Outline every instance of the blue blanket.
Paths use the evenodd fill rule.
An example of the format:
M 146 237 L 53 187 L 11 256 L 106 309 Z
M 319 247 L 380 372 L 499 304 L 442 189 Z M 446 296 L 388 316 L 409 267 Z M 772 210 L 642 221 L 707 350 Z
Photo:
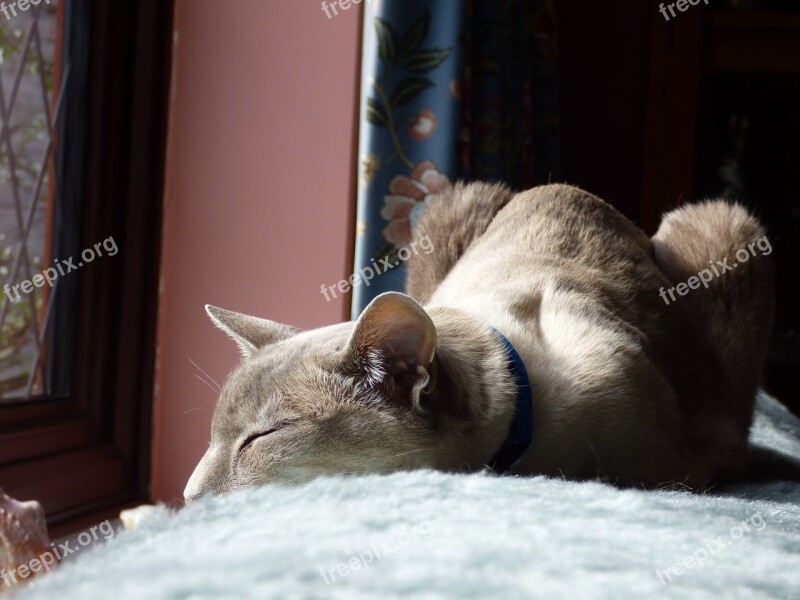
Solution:
M 319 479 L 296 487 L 268 486 L 202 500 L 175 514 L 161 507 L 135 531 L 122 533 L 99 548 L 89 550 L 33 584 L 19 596 L 25 600 L 41 599 L 242 598 L 425 598 L 748 598 L 800 599 L 800 484 L 786 482 L 748 483 L 697 494 L 673 490 L 656 491 L 622 490 L 598 482 L 576 483 L 555 479 L 411 472 L 390 475 Z M 775 400 L 761 395 L 751 442 L 800 459 L 800 422 Z

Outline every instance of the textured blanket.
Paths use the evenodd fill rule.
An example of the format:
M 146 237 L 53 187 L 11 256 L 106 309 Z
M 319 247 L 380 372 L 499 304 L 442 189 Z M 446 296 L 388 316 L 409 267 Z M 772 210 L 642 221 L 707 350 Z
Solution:
M 598 482 L 576 483 L 555 479 L 411 472 L 390 475 L 319 479 L 298 487 L 267 486 L 200 501 L 174 515 L 162 509 L 133 532 L 122 533 L 97 549 L 90 549 L 39 580 L 19 596 L 24 599 L 257 598 L 481 598 L 759 598 L 800 599 L 800 483 L 777 482 L 740 484 L 700 495 L 679 491 L 620 490 Z M 752 442 L 800 458 L 800 422 L 773 399 L 761 396 Z

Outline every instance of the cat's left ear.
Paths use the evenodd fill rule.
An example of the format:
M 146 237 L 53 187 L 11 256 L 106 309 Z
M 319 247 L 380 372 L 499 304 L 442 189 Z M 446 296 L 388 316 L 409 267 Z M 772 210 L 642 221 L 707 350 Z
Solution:
M 206 304 L 205 308 L 207 313 L 214 324 L 230 336 L 238 344 L 242 358 L 248 358 L 267 345 L 289 338 L 301 331 L 294 327 L 220 308 Z
M 434 358 L 436 347 L 436 332 L 434 324 L 423 308 L 409 296 L 395 292 L 388 292 L 378 296 L 368 305 L 359 318 L 348 345 L 371 383 L 383 383 L 390 400 L 403 406 L 417 407 L 421 391 L 429 381 L 431 364 Z

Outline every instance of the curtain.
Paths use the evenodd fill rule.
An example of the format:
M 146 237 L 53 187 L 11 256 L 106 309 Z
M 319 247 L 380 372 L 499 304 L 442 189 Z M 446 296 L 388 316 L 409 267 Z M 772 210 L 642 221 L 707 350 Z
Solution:
M 385 291 L 404 289 L 404 259 L 424 246 L 411 240 L 414 226 L 435 194 L 455 179 L 502 181 L 519 190 L 558 179 L 557 58 L 555 0 L 366 0 L 364 21 L 359 148 L 359 180 L 352 313 L 354 319 L 373 297 Z

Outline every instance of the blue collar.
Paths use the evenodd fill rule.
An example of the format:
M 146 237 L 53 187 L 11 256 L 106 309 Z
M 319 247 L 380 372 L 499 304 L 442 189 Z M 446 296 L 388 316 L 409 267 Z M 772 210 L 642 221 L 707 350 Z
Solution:
M 489 326 L 502 341 L 508 354 L 508 368 L 515 380 L 517 388 L 516 410 L 514 418 L 511 424 L 508 436 L 489 464 L 490 468 L 496 473 L 500 474 L 509 472 L 520 460 L 524 456 L 531 444 L 533 429 L 533 387 L 529 381 L 527 371 L 523 361 L 519 354 L 507 338 L 498 330 Z

